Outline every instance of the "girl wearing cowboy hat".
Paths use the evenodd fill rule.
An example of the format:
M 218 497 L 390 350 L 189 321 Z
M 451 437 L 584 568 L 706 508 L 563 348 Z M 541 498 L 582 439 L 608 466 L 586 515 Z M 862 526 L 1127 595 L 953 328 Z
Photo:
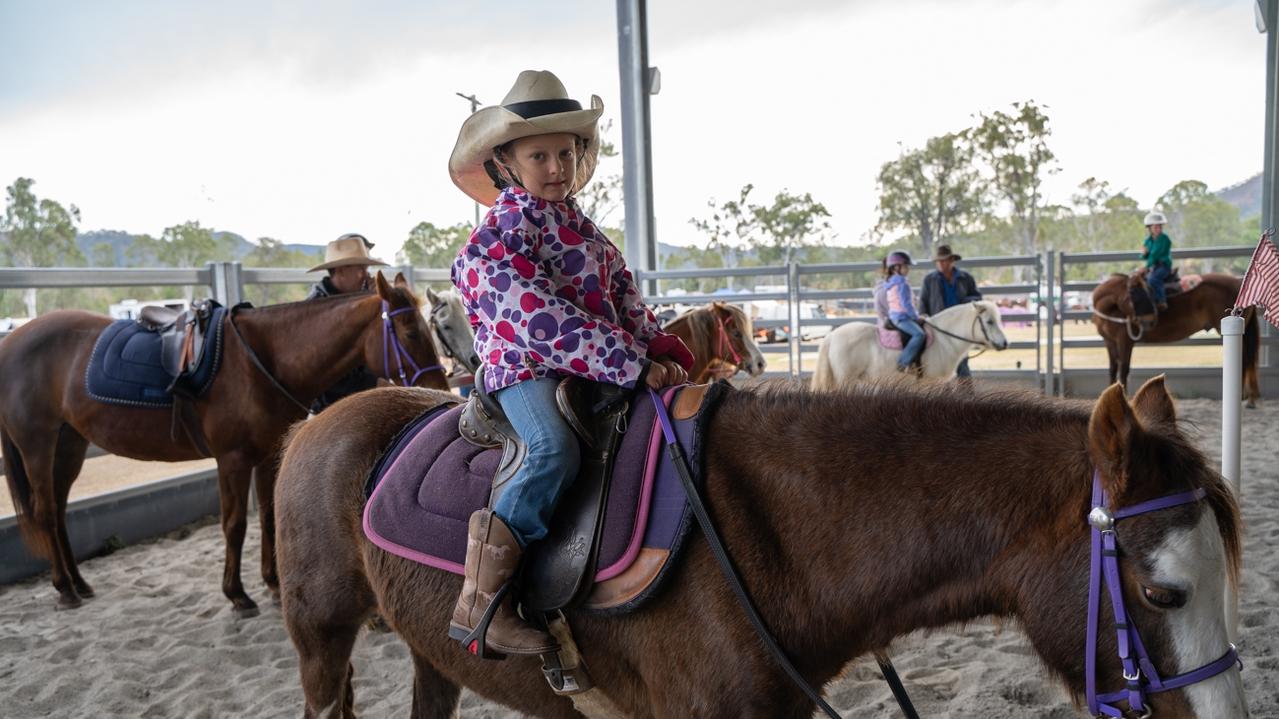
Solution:
M 1166 294 L 1164 285 L 1171 272 L 1171 240 L 1163 231 L 1163 227 L 1166 222 L 1165 216 L 1158 211 L 1147 214 L 1144 221 L 1147 231 L 1147 236 L 1144 240 L 1142 258 L 1146 260 L 1147 283 L 1153 300 L 1159 310 L 1167 310 Z
M 500 105 L 482 109 L 466 119 L 449 162 L 450 177 L 466 194 L 490 209 L 456 257 L 451 274 L 476 333 L 475 348 L 483 364 L 484 389 L 494 396 L 528 447 L 527 458 L 494 507 L 477 511 L 470 517 L 464 584 L 451 621 L 450 635 L 474 653 L 478 643 L 500 654 L 540 654 L 557 648 L 552 636 L 523 622 L 507 600 L 497 608 L 484 637 L 479 623 L 495 592 L 516 572 L 525 546 L 547 535 L 549 519 L 564 489 L 578 475 L 579 449 L 575 435 L 557 410 L 554 393 L 560 377 L 573 375 L 625 387 L 643 384 L 656 388 L 685 382 L 694 359 L 680 339 L 663 331 L 645 304 L 620 252 L 581 211 L 573 197 L 589 180 L 598 158 L 597 125 L 603 102 L 595 95 L 588 110 L 570 98 L 558 77 L 547 71 L 523 71 Z

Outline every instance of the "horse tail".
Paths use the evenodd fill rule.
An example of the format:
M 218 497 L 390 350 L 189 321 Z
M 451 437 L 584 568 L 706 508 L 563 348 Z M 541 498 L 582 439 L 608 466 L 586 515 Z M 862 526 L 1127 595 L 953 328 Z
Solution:
M 833 389 L 835 385 L 829 354 L 830 339 L 828 335 L 820 344 L 816 370 L 810 387 L 815 390 L 824 390 Z
M 47 533 L 40 531 L 33 521 L 32 487 L 22 457 L 16 445 L 1 428 L 0 430 L 0 451 L 3 455 L 5 475 L 15 512 L 20 534 L 25 543 L 38 557 L 49 558 L 52 554 L 52 548 Z
M 1260 332 L 1258 314 L 1254 308 L 1249 314 L 1245 322 L 1245 330 L 1243 340 L 1243 375 L 1244 385 L 1248 390 L 1247 398 L 1250 404 L 1256 400 L 1258 392 L 1258 360 L 1260 349 Z

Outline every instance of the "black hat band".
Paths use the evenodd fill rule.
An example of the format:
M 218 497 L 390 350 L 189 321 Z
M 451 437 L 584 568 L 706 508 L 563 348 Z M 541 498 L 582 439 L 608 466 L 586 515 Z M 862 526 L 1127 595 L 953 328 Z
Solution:
M 576 111 L 580 111 L 582 107 L 578 101 L 570 99 L 554 99 L 550 100 L 539 100 L 514 103 L 502 106 L 508 110 L 527 120 L 537 117 L 554 114 Z

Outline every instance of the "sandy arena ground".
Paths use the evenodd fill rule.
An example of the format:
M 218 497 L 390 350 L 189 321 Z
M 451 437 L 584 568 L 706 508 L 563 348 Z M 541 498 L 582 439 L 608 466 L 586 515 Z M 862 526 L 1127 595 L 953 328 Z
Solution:
M 0 589 L 0 715 L 7 717 L 295 717 L 301 714 L 302 702 L 294 650 L 255 570 L 259 534 L 252 524 L 245 549 L 247 589 L 264 605 L 260 617 L 236 621 L 219 590 L 223 545 L 218 525 L 207 523 L 82 564 L 83 573 L 99 595 L 74 612 L 56 612 L 47 575 Z M 929 718 L 990 717 L 1081 717 L 1061 689 L 1045 675 L 1019 630 L 983 622 L 902 639 L 891 653 L 921 714 Z M 1279 401 L 1270 401 L 1261 410 L 1244 412 L 1243 500 L 1246 536 L 1241 615 L 1241 651 L 1245 664 L 1244 680 L 1253 717 L 1279 717 L 1279 500 Z M 405 646 L 391 633 L 366 633 L 359 641 L 355 656 L 357 708 L 364 717 L 406 716 L 410 703 L 411 664 Z M 855 661 L 826 691 L 833 705 L 850 716 L 899 717 L 890 694 L 870 660 Z M 1220 455 L 1220 403 L 1192 399 L 1179 404 L 1182 415 L 1195 423 L 1198 442 L 1214 459 Z M 464 693 L 461 717 L 512 719 L 520 714 Z

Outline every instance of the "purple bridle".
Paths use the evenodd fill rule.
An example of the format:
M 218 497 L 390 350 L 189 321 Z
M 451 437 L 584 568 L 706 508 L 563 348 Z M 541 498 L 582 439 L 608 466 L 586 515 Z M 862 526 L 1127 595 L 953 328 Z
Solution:
M 1176 689 L 1211 678 L 1238 664 L 1243 668 L 1235 647 L 1232 643 L 1222 657 L 1197 669 L 1166 679 L 1161 679 L 1147 653 L 1134 624 L 1130 620 L 1122 597 L 1114 523 L 1120 519 L 1203 500 L 1207 492 L 1202 488 L 1154 499 L 1111 512 L 1106 507 L 1106 494 L 1101 485 L 1100 473 L 1095 470 L 1093 480 L 1092 508 L 1088 516 L 1092 540 L 1086 658 L 1086 694 L 1089 711 L 1096 717 L 1125 717 L 1126 713 L 1112 704 L 1127 698 L 1129 710 L 1141 717 L 1149 717 L 1152 710 L 1146 705 L 1145 695 Z M 1117 631 L 1118 651 L 1126 686 L 1123 690 L 1100 695 L 1096 692 L 1096 660 L 1102 575 L 1111 598 Z
M 384 377 L 391 379 L 389 364 L 390 357 L 394 355 L 401 384 L 406 387 L 413 386 L 419 377 L 424 373 L 437 370 L 443 371 L 442 365 L 436 364 L 425 367 L 419 368 L 413 358 L 404 348 L 398 339 L 392 318 L 402 313 L 416 311 L 415 307 L 407 307 L 391 310 L 388 301 L 382 300 L 384 367 Z M 404 360 L 415 371 L 411 378 L 407 377 L 404 365 Z

